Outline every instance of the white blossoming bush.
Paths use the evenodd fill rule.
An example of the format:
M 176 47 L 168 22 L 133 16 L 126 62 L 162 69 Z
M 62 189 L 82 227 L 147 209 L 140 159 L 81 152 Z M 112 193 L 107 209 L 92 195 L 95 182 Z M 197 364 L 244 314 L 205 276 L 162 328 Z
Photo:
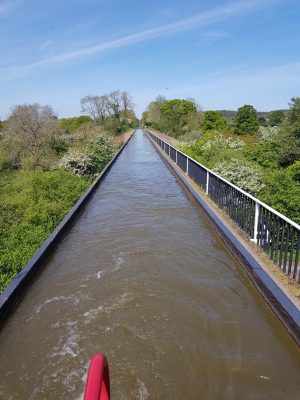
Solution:
M 86 176 L 90 176 L 94 174 L 94 167 L 92 158 L 87 154 L 78 151 L 74 151 L 64 155 L 60 160 L 58 164 L 58 168 L 63 168 L 69 171 L 75 175 Z
M 258 134 L 261 142 L 266 141 L 273 141 L 278 132 L 279 128 L 280 127 L 275 126 L 271 126 L 263 127 L 265 126 L 260 126 Z
M 207 141 L 203 146 L 204 151 L 205 150 L 209 150 L 213 148 L 222 150 L 223 149 L 229 148 L 234 149 L 240 149 L 244 147 L 245 146 L 245 142 L 241 140 L 239 140 L 233 141 L 231 137 L 226 138 L 221 134 L 219 134 L 215 136 L 213 140 L 211 140 Z
M 91 139 L 85 147 L 80 151 L 76 150 L 72 150 L 64 155 L 59 162 L 57 166 L 59 168 L 63 168 L 71 172 L 72 174 L 77 175 L 91 177 L 95 177 L 111 159 L 120 145 L 114 142 L 113 137 L 103 134 L 98 137 Z
M 245 147 L 245 142 L 243 140 L 237 139 L 239 140 L 231 141 L 230 140 L 229 147 L 232 149 L 241 149 Z
M 228 162 L 223 162 L 216 165 L 212 170 L 225 179 L 239 187 L 249 193 L 253 195 L 257 195 L 265 186 L 262 181 L 262 175 L 259 170 L 255 169 L 250 163 L 236 159 L 233 159 Z
M 120 145 L 113 140 L 113 137 L 104 134 L 90 140 L 89 145 L 89 151 L 92 153 L 102 154 L 109 159 L 111 159 Z

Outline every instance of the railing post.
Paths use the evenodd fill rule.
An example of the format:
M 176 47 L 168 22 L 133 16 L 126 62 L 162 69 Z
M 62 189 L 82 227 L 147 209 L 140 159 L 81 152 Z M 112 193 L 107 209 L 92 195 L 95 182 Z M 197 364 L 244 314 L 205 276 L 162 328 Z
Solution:
M 170 145 L 169 143 L 169 148 L 168 155 L 170 158 Z
M 189 173 L 189 159 L 187 156 L 186 170 L 186 175 L 190 174 Z
M 207 171 L 207 175 L 206 186 L 206 193 L 208 196 L 209 190 L 209 171 Z
M 175 162 L 177 165 L 177 150 L 175 148 Z
M 260 207 L 259 203 L 256 202 L 255 205 L 255 214 L 254 225 L 253 238 L 251 240 L 252 242 L 257 243 L 258 226 L 259 220 Z

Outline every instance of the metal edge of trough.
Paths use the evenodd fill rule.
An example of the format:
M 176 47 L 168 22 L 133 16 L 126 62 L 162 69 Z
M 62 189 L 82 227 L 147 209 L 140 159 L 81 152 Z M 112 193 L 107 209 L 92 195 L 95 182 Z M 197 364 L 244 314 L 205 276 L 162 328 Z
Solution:
M 243 267 L 245 271 L 256 288 L 275 314 L 283 324 L 298 346 L 300 346 L 300 311 L 295 305 L 281 289 L 267 272 L 262 268 L 258 262 L 233 233 L 222 221 L 206 202 L 204 198 L 198 193 L 188 181 L 183 173 L 179 171 L 168 157 L 152 139 L 147 135 L 148 138 L 154 147 L 163 158 L 163 159 L 180 180 L 203 210 L 208 219 L 212 224 L 214 229 L 230 251 Z
M 51 255 L 53 251 L 87 204 L 98 187 L 114 164 L 117 159 L 136 131 L 135 129 L 133 133 L 118 151 L 79 199 L 56 228 L 48 237 L 38 250 L 34 254 L 14 279 L 13 279 L 0 296 L 0 328 L 13 311 L 24 295 L 26 291 L 33 281 L 36 276 L 41 272 L 45 264 L 45 262 Z

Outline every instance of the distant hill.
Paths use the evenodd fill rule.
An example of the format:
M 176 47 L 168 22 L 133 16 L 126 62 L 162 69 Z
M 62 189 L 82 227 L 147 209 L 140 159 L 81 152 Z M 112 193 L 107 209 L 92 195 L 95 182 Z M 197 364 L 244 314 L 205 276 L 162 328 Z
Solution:
M 237 112 L 238 111 L 230 110 L 216 110 L 220 112 L 227 121 L 228 122 L 232 121 L 234 119 Z M 279 110 L 274 110 L 270 111 L 257 111 L 258 118 L 260 119 L 264 119 L 268 120 L 270 114 L 274 111 L 280 111 Z M 289 110 L 285 109 L 280 109 L 281 112 L 282 111 L 284 111 L 285 113 Z

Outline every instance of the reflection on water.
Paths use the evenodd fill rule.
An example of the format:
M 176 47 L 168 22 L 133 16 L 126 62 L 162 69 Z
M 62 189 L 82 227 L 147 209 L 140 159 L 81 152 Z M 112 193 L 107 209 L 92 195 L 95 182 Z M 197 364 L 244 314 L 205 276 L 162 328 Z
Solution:
M 123 152 L 80 218 L 63 241 L 10 320 L 0 334 L 0 399 L 81 399 L 89 360 L 97 350 L 107 354 L 111 371 L 113 399 L 204 399 L 208 400 L 273 399 L 297 399 L 300 392 L 300 360 L 298 348 L 253 288 L 239 266 L 228 253 L 203 219 L 199 210 L 192 204 L 143 133 L 138 131 Z

